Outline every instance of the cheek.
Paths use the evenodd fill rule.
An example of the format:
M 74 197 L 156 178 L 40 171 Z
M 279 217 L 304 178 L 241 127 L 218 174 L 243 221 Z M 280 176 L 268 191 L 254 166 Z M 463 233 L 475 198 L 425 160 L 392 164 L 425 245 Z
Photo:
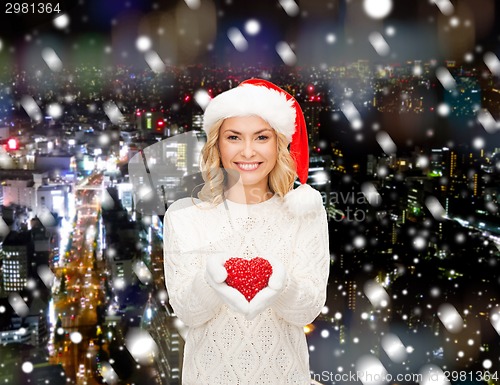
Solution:
M 233 157 L 233 155 L 230 150 L 232 150 L 231 149 L 224 145 L 220 146 L 219 147 L 219 151 L 222 164 L 225 165 L 229 164 L 229 163 Z
M 273 164 L 273 167 L 275 163 L 276 165 L 278 155 L 277 146 L 275 142 L 272 146 L 269 146 L 267 153 L 267 158 L 269 161 L 269 162 Z
M 276 166 L 277 162 L 277 158 L 275 155 L 272 159 L 271 164 L 272 164 L 272 168 L 274 168 Z

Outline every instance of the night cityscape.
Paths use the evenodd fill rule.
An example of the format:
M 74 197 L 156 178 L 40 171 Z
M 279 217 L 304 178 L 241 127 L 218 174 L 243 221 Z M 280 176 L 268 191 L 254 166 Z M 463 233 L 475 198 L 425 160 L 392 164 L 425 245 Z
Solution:
M 422 1 L 403 6 L 387 0 L 370 9 L 368 1 L 315 1 L 305 4 L 293 0 L 270 2 L 245 13 L 237 1 L 184 1 L 165 4 L 112 1 L 97 12 L 98 1 L 67 3 L 57 19 L 29 16 L 6 19 L 0 38 L 0 378 L 1 384 L 181 384 L 184 337 L 187 330 L 169 305 L 163 269 L 163 216 L 168 205 L 180 198 L 195 195 L 200 183 L 199 154 L 206 137 L 201 129 L 204 108 L 211 98 L 253 76 L 268 79 L 295 96 L 303 109 L 308 128 L 310 152 L 309 184 L 321 192 L 328 215 L 331 261 L 327 301 L 318 319 L 304 328 L 309 346 L 311 376 L 313 384 L 500 384 L 500 83 L 499 38 L 493 26 L 498 12 L 493 1 L 481 0 L 477 8 L 469 1 Z M 392 4 L 392 14 L 379 16 L 384 3 Z M 21 34 L 10 30 L 15 22 L 24 28 Z M 415 40 L 406 39 L 413 28 Z M 327 49 L 337 50 L 331 59 Z

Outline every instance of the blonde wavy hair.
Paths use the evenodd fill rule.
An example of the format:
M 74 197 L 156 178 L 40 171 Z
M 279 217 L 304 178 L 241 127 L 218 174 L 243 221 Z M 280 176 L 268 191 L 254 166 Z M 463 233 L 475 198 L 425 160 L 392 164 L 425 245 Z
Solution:
M 201 152 L 200 161 L 200 168 L 204 182 L 205 182 L 198 194 L 198 198 L 202 201 L 216 205 L 222 202 L 224 198 L 224 191 L 227 181 L 227 174 L 222 165 L 219 148 L 218 146 L 220 129 L 224 120 L 222 119 L 217 122 L 210 128 L 207 140 Z M 288 149 L 288 142 L 283 134 L 276 132 L 277 136 L 277 161 L 275 166 L 269 175 L 269 187 L 272 192 L 282 198 L 293 188 L 293 184 L 297 176 L 296 167 Z

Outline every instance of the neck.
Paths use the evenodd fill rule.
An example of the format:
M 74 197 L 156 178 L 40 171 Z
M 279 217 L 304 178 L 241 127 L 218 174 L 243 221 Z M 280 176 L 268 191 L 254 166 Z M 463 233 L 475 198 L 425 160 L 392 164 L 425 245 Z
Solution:
M 271 191 L 267 185 L 265 188 L 256 186 L 247 186 L 237 183 L 226 189 L 224 194 L 225 198 L 236 203 L 251 204 L 255 204 L 263 202 L 269 199 L 274 195 Z

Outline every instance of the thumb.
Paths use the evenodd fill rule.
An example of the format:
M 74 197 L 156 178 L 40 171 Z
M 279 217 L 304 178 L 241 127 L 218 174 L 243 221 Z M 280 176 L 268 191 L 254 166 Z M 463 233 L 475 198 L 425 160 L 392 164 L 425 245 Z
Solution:
M 224 282 L 227 278 L 227 271 L 224 265 L 223 259 L 217 256 L 208 257 L 206 263 L 206 272 L 215 283 L 220 283 Z
M 286 277 L 286 270 L 282 262 L 273 258 L 269 260 L 272 267 L 272 273 L 270 277 L 268 282 L 268 286 L 272 289 L 279 291 L 283 288 L 285 283 Z
M 266 287 L 255 295 L 255 297 L 250 301 L 249 306 L 248 312 L 246 316 L 246 320 L 251 320 L 254 318 L 266 308 L 271 305 L 278 292 L 268 287 Z

